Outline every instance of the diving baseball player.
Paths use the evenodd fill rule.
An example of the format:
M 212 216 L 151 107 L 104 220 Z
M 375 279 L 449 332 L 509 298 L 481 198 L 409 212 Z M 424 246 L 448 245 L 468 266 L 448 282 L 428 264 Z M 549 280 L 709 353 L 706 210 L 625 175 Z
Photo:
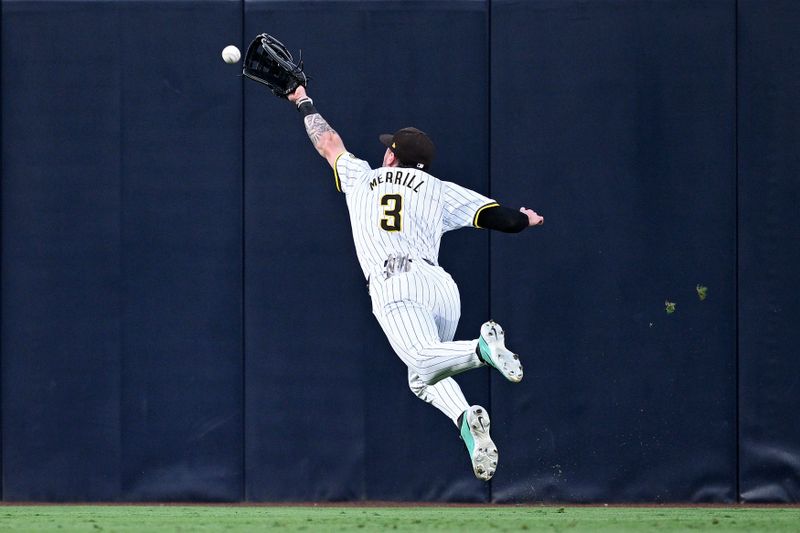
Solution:
M 414 128 L 404 128 L 391 135 L 380 135 L 380 141 L 387 147 L 380 168 L 372 169 L 367 162 L 348 153 L 340 137 L 317 111 L 301 85 L 289 97 L 304 117 L 305 128 L 314 146 L 333 168 L 335 187 L 345 194 L 358 260 L 369 285 L 374 314 L 396 353 L 408 367 L 409 387 L 418 397 L 438 408 L 458 426 L 471 458 L 475 475 L 482 480 L 491 479 L 497 467 L 498 453 L 489 433 L 490 419 L 486 410 L 479 405 L 470 406 L 452 375 L 485 365 L 494 366 L 508 381 L 519 382 L 524 374 L 518 356 L 505 348 L 503 328 L 493 321 L 483 323 L 478 340 L 453 341 L 460 314 L 460 299 L 458 289 L 451 276 L 438 265 L 439 241 L 445 232 L 464 227 L 485 228 L 508 232 L 518 232 L 543 223 L 543 217 L 529 209 L 514 210 L 502 207 L 493 200 L 456 184 L 440 180 L 427 172 L 435 153 L 434 145 L 426 134 Z
M 490 418 L 485 408 L 468 404 L 453 375 L 489 364 L 510 381 L 516 383 L 523 379 L 523 369 L 517 355 L 505 348 L 503 328 L 493 321 L 483 323 L 478 339 L 453 341 L 460 314 L 459 291 L 451 276 L 437 264 L 440 242 L 443 233 L 464 227 L 486 228 L 506 232 L 519 232 L 528 227 L 543 224 L 543 218 L 531 209 L 511 210 L 474 191 L 434 177 L 429 171 L 435 152 L 433 143 L 424 132 L 414 128 L 404 128 L 392 134 L 381 135 L 380 140 L 386 147 L 381 166 L 373 170 L 367 162 L 347 152 L 342 140 L 315 108 L 305 89 L 305 76 L 282 44 L 267 34 L 262 34 L 251 45 L 243 74 L 270 86 L 276 94 L 294 103 L 303 118 L 306 131 L 315 148 L 333 169 L 335 189 L 345 194 L 359 264 L 368 283 L 373 312 L 395 352 L 407 366 L 409 386 L 416 396 L 438 408 L 456 424 L 468 450 L 475 475 L 482 480 L 490 480 L 497 468 L 498 452 L 490 436 Z

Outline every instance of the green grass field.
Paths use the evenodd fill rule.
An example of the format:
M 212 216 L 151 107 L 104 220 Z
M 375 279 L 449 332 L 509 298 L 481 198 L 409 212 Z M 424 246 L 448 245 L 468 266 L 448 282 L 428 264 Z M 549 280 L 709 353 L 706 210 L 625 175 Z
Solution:
M 721 507 L 703 508 L 633 507 L 572 507 L 514 506 L 460 507 L 369 507 L 301 506 L 293 507 L 249 506 L 54 506 L 44 505 L 24 506 L 2 505 L 0 509 L 0 531 L 37 532 L 88 532 L 109 531 L 138 532 L 214 531 L 237 532 L 270 531 L 539 531 L 594 532 L 673 531 L 712 532 L 735 531 L 800 532 L 800 508 L 763 508 Z

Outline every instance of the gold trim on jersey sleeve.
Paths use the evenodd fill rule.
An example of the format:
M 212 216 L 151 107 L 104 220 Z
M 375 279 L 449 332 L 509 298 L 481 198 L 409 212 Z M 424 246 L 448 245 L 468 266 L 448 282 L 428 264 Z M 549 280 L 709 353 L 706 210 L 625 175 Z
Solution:
M 344 155 L 349 153 L 345 151 L 341 153 L 336 157 L 333 167 L 335 181 L 335 185 L 338 192 L 342 192 L 340 179 L 338 172 L 338 162 L 340 158 Z
M 476 212 L 473 218 L 473 226 L 476 228 L 483 229 L 478 224 L 478 220 L 480 213 L 486 209 L 494 207 L 499 207 L 499 203 L 495 202 L 491 202 L 479 208 Z

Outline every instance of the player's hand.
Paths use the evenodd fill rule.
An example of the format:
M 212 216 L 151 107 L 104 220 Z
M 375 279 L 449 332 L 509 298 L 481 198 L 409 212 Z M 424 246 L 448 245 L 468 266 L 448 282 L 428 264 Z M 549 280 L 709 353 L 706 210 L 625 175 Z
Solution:
M 529 222 L 529 226 L 533 226 L 542 225 L 544 222 L 544 218 L 536 213 L 535 211 L 522 207 L 521 206 L 520 211 L 528 217 Z
M 292 102 L 292 103 L 296 103 L 299 99 L 307 96 L 306 91 L 304 86 L 298 86 L 295 91 L 287 96 L 288 100 Z

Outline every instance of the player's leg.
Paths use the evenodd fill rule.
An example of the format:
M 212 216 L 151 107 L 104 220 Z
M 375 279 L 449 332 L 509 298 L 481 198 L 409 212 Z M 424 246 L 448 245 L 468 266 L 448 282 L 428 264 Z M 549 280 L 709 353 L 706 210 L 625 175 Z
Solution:
M 410 275 L 393 278 L 381 283 L 376 292 L 383 296 L 374 311 L 393 347 L 417 378 L 408 382 L 417 396 L 424 397 L 424 390 L 418 390 L 419 384 L 431 385 L 458 373 L 481 366 L 482 362 L 476 350 L 477 341 L 453 341 L 460 313 L 460 298 L 457 287 L 450 276 L 442 269 L 423 262 L 416 262 L 414 271 Z M 448 389 L 458 389 L 458 397 L 464 397 L 454 382 Z M 476 357 L 472 358 L 470 350 L 475 351 Z
M 517 382 L 522 381 L 523 369 L 518 356 L 505 347 L 505 336 L 502 326 L 491 320 L 482 325 L 481 332 L 476 352 L 485 363 L 497 369 L 508 381 Z M 436 267 L 430 267 L 427 274 L 435 277 L 437 290 L 433 308 L 435 320 L 442 340 L 452 340 L 460 317 L 460 297 L 457 285 L 443 269 Z
M 413 370 L 409 369 L 408 374 L 410 388 L 418 397 L 436 407 L 451 419 L 459 430 L 462 439 L 468 451 L 474 473 L 477 478 L 485 481 L 491 479 L 497 468 L 499 453 L 490 435 L 490 419 L 487 411 L 479 405 L 469 406 L 459 386 L 451 376 L 431 385 L 426 385 Z M 453 339 L 457 320 L 445 320 L 437 316 L 436 322 L 442 335 L 449 335 L 442 340 Z
M 489 480 L 497 468 L 498 453 L 489 433 L 489 415 L 481 406 L 469 406 L 459 386 L 451 377 L 435 380 L 422 378 L 417 371 L 424 365 L 432 348 L 457 347 L 463 356 L 467 350 L 477 354 L 477 341 L 448 342 L 453 338 L 460 313 L 460 304 L 456 285 L 451 281 L 452 285 L 445 283 L 439 287 L 439 296 L 436 308 L 435 314 L 427 307 L 406 301 L 395 301 L 383 307 L 375 314 L 395 350 L 409 367 L 409 386 L 417 396 L 438 408 L 454 421 L 468 450 L 474 473 L 480 480 Z M 413 339 L 426 339 L 415 344 Z M 470 357 L 470 365 L 476 365 Z M 459 370 L 454 365 L 450 370 Z
M 462 439 L 468 451 L 475 476 L 484 481 L 491 479 L 496 470 L 499 456 L 497 448 L 491 438 L 490 433 L 490 418 L 486 409 L 479 405 L 465 407 L 455 421 Z M 438 274 L 443 278 L 438 285 L 440 290 L 435 309 L 435 318 L 442 340 L 453 340 L 460 316 L 460 295 L 457 286 L 450 276 Z M 459 387 L 451 377 L 441 382 L 452 381 L 454 386 Z
M 460 300 L 457 288 L 451 277 L 439 267 L 420 263 L 420 271 L 391 277 L 371 284 L 370 293 L 373 299 L 373 312 L 396 352 L 408 367 L 415 371 L 422 381 L 429 385 L 462 372 L 488 364 L 496 368 L 509 380 L 518 381 L 523 379 L 518 357 L 505 348 L 502 329 L 492 321 L 482 326 L 480 338 L 472 341 L 442 341 L 453 337 L 460 313 Z
M 395 351 L 408 367 L 414 371 L 425 384 L 430 385 L 457 374 L 484 365 L 476 351 L 477 342 L 473 340 L 444 342 L 440 340 L 438 330 L 431 311 L 423 305 L 405 300 L 390 302 L 376 313 L 376 317 Z

